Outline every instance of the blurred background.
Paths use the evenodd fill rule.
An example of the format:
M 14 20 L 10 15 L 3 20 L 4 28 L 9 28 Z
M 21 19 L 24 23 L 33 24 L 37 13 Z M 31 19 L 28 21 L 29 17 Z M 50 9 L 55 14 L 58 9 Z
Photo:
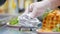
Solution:
M 0 14 L 8 14 L 6 13 L 11 14 L 19 14 L 23 12 L 24 12 L 25 9 L 32 3 L 41 1 L 43 0 L 0 0 Z

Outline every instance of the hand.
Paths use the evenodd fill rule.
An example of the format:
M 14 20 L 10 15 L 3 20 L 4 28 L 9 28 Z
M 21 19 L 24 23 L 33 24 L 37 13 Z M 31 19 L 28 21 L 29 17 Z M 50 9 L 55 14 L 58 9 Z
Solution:
M 31 18 L 34 18 L 42 15 L 45 11 L 47 8 L 54 9 L 57 8 L 58 5 L 56 5 L 57 3 L 55 3 L 57 0 L 51 0 L 49 1 L 49 0 L 44 0 L 40 2 L 37 2 L 30 5 L 25 11 L 25 14 L 29 12 L 31 12 L 30 15 Z M 55 2 L 54 2 L 55 1 Z

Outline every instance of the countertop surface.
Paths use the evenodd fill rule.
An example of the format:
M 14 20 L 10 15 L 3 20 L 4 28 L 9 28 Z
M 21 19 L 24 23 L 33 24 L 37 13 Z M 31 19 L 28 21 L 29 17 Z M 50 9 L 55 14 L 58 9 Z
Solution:
M 17 30 L 14 28 L 10 28 L 4 27 L 0 27 L 0 34 L 38 34 L 35 32 L 24 32 Z

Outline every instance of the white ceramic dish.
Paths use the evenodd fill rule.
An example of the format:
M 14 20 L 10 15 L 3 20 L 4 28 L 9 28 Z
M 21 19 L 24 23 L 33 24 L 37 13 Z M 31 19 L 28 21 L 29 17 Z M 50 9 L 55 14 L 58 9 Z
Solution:
M 60 34 L 60 32 L 36 32 L 39 34 Z

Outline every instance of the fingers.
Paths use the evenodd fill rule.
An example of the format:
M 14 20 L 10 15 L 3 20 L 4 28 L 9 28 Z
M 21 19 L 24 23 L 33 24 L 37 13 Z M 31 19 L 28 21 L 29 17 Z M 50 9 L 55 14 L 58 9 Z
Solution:
M 41 2 L 36 3 L 36 4 L 33 9 L 32 13 L 29 15 L 33 18 L 38 17 L 38 16 L 42 16 L 45 11 L 48 7 L 49 6 L 51 6 L 48 4 L 51 4 L 46 1 L 43 1 Z M 43 4 L 43 5 L 42 6 L 42 4 Z
M 32 4 L 26 8 L 24 13 L 32 12 L 34 4 L 35 3 Z
M 45 13 L 45 8 L 34 8 L 31 14 L 29 15 L 33 18 L 37 18 L 36 17 L 43 15 L 44 11 Z

